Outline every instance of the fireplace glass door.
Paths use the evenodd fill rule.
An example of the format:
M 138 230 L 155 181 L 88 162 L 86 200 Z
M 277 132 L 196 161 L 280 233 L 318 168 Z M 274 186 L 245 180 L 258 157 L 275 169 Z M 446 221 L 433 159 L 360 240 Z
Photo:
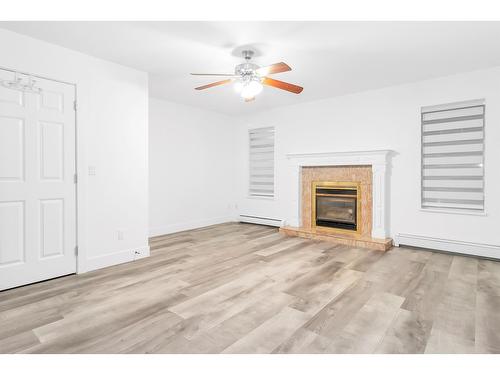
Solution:
M 316 226 L 320 226 L 357 231 L 357 189 L 344 189 L 317 187 L 315 192 L 316 194 L 316 218 L 315 216 Z

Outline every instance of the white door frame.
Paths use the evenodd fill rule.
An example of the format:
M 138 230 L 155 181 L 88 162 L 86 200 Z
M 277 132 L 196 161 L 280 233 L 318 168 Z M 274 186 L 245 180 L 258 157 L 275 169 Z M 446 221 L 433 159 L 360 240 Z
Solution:
M 0 69 L 12 72 L 30 76 L 35 78 L 39 78 L 56 82 L 73 86 L 74 87 L 75 109 L 75 161 L 74 172 L 76 177 L 75 190 L 75 221 L 76 225 L 75 232 L 75 237 L 76 241 L 75 246 L 77 247 L 76 258 L 76 274 L 84 272 L 84 265 L 80 256 L 82 253 L 80 245 L 80 231 L 81 225 L 79 196 L 80 188 L 79 161 L 79 143 L 78 110 L 78 92 L 76 83 L 65 81 L 42 75 L 27 72 L 6 67 L 0 66 Z

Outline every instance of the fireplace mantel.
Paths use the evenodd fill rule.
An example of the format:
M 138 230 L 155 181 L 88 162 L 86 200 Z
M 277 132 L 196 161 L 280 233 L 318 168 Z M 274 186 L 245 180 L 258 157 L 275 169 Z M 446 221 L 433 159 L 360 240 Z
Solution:
M 300 198 L 301 196 L 301 167 L 328 166 L 350 166 L 369 165 L 372 169 L 372 197 L 373 201 L 372 214 L 372 238 L 384 239 L 388 237 L 390 232 L 389 223 L 389 198 L 388 194 L 389 182 L 389 173 L 390 159 L 393 154 L 393 150 L 370 150 L 368 151 L 330 152 L 312 153 L 292 153 L 286 155 L 291 169 L 292 180 L 290 185 L 291 189 L 291 208 L 285 219 L 285 225 L 295 227 L 299 227 L 301 220 Z

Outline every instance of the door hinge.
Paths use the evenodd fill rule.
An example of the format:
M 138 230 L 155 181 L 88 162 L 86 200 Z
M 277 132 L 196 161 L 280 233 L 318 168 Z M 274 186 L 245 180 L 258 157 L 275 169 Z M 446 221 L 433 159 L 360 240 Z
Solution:
M 73 103 L 75 105 L 73 105 L 75 112 L 77 109 L 77 102 L 75 99 Z
M 75 250 L 74 248 L 75 252 L 75 255 L 78 256 L 78 252 L 79 252 L 78 246 L 75 246 Z
M 74 174 L 74 183 L 77 184 L 78 183 L 78 179 L 77 174 Z

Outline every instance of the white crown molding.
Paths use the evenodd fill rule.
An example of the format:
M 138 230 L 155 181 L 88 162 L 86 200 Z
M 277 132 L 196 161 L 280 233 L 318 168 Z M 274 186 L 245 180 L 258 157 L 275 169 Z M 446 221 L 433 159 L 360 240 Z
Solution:
M 370 165 L 372 168 L 372 195 L 373 199 L 372 220 L 372 237 L 377 238 L 387 238 L 390 232 L 389 227 L 389 204 L 388 187 L 389 181 L 388 172 L 390 157 L 395 153 L 391 150 L 370 150 L 366 151 L 329 152 L 313 153 L 291 153 L 286 155 L 291 169 L 292 180 L 290 185 L 293 190 L 291 195 L 292 199 L 291 206 L 288 216 L 285 220 L 286 225 L 297 227 L 300 226 L 301 168 L 303 167 L 326 166 L 343 166 Z

